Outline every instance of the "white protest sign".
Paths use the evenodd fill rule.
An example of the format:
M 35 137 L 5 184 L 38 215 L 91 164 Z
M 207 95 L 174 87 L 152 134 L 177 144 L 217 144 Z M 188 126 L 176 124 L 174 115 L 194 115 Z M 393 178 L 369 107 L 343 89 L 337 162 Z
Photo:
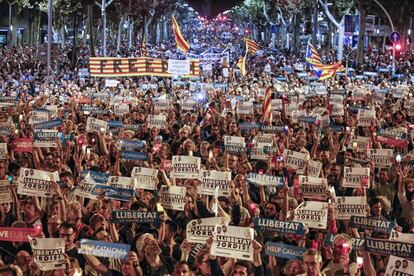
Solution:
M 86 125 L 86 131 L 89 132 L 102 132 L 102 130 L 106 131 L 107 129 L 108 123 L 105 121 L 97 119 L 92 117 L 88 117 Z
M 223 67 L 222 72 L 223 77 L 228 77 L 229 75 L 229 69 L 228 68 L 224 68 Z
M 129 113 L 129 105 L 125 103 L 118 103 L 120 104 L 115 104 L 114 107 L 114 113 L 117 115 L 123 116 L 125 114 Z
M 351 141 L 348 146 L 348 148 L 353 148 L 360 152 L 367 152 L 367 149 L 370 149 L 372 146 L 372 142 L 370 138 L 369 137 L 361 136 L 357 136 L 356 138 L 354 137 Z
M 308 165 L 308 176 L 315 177 L 319 177 L 322 169 L 322 162 L 311 160 L 309 160 Z
M 306 198 L 317 199 L 322 200 L 326 200 L 329 193 L 329 189 L 327 179 L 325 178 L 313 177 L 300 175 L 299 178 L 299 186 L 303 197 Z
M 150 128 L 164 129 L 165 128 L 167 123 L 165 115 L 148 115 L 147 120 L 147 127 Z
M 328 203 L 323 202 L 309 201 L 304 201 L 295 209 L 294 214 L 294 220 L 292 221 L 298 222 L 302 222 L 306 226 L 310 228 L 323 229 L 327 229 L 328 207 Z
M 207 170 L 201 170 L 200 176 L 201 182 L 198 187 L 198 193 L 205 195 L 213 195 L 217 187 L 218 189 L 218 196 L 228 196 L 230 193 L 229 186 L 231 179 L 231 172 L 224 172 L 212 170 L 211 171 Z
M 53 194 L 51 185 L 53 177 L 53 181 L 59 181 L 59 176 L 58 172 L 53 172 L 53 173 L 45 171 L 38 170 L 25 168 L 20 168 L 20 172 L 17 193 L 23 195 L 35 196 L 46 197 L 52 197 Z
M 284 158 L 287 169 L 291 171 L 296 171 L 297 174 L 303 174 L 307 165 L 307 162 L 309 157 L 307 154 L 290 150 L 287 150 Z
M 369 110 L 359 109 L 358 112 L 357 116 L 357 120 L 358 126 L 366 127 L 370 127 L 376 120 L 376 112 L 373 110 Z
M 50 120 L 50 116 L 49 112 L 41 111 L 33 111 L 29 119 L 29 124 L 34 124 L 48 121 Z
M 131 173 L 131 177 L 132 177 L 135 184 L 135 188 L 150 190 L 156 190 L 158 182 L 158 170 L 150 168 L 138 167 L 134 167 Z
M 230 257 L 238 259 L 243 260 L 253 261 L 253 249 L 252 242 L 254 238 L 254 228 L 232 226 L 222 225 L 216 225 L 215 229 L 213 233 L 213 241 L 211 249 L 211 255 L 216 256 L 226 257 Z
M 345 111 L 344 112 L 344 108 L 343 104 L 339 104 L 335 103 L 332 106 L 332 110 L 331 115 L 334 116 L 343 116 Z
M 401 258 L 394 256 L 391 255 L 388 260 L 387 268 L 386 269 L 385 276 L 414 276 L 414 261 L 412 260 Z
M 186 187 L 176 186 L 170 186 L 162 185 L 160 189 L 160 202 L 165 209 L 170 209 L 179 211 L 183 211 L 184 209 L 185 203 Z
M 182 179 L 198 179 L 200 170 L 201 158 L 192 156 L 173 156 L 172 161 L 172 168 L 171 175 L 173 178 Z
M 175 75 L 186 75 L 190 73 L 190 61 L 189 59 L 183 60 L 179 60 L 169 59 L 168 62 L 168 73 Z
M 335 218 L 338 219 L 342 220 L 346 220 L 350 219 L 351 216 L 359 216 L 366 217 L 367 213 L 367 209 L 366 208 L 367 204 L 366 197 L 338 197 L 336 201 L 337 201 L 335 205 Z
M 168 99 L 161 99 L 157 98 L 159 99 L 154 100 L 154 111 L 158 113 L 169 110 L 172 108 L 172 102 Z
M 255 160 L 266 160 L 268 159 L 268 155 L 264 153 L 264 147 L 262 146 L 258 146 L 256 143 L 255 145 L 252 149 L 251 147 L 250 155 L 250 159 Z
M 186 111 L 190 111 L 194 110 L 197 103 L 196 101 L 192 100 L 183 100 L 181 103 L 181 105 L 182 109 Z
M 127 189 L 135 189 L 135 186 L 132 177 L 116 176 L 110 176 L 107 181 L 106 185 L 116 188 Z
M 32 249 L 33 255 L 33 260 L 41 271 L 46 271 L 64 269 L 66 268 L 65 263 L 65 239 L 61 238 L 36 238 L 28 237 Z
M 105 87 L 117 87 L 120 82 L 118 80 L 114 79 L 105 79 Z
M 253 114 L 253 103 L 251 102 L 238 102 L 236 111 L 237 111 L 238 114 L 243 115 L 249 115 Z
M 0 143 L 0 160 L 6 159 L 7 155 L 8 155 L 7 144 L 5 143 Z
M 266 146 L 272 146 L 273 144 L 273 139 L 274 135 L 272 134 L 259 134 L 255 139 L 255 143 L 260 144 L 257 146 L 261 147 Z
M 375 167 L 383 168 L 387 168 L 391 167 L 392 164 L 394 159 L 394 151 L 391 149 L 372 149 L 368 151 L 368 156 L 373 163 L 374 161 Z
M 343 187 L 358 188 L 368 185 L 370 173 L 370 168 L 354 167 L 345 167 L 344 170 L 344 174 L 343 181 L 342 183 Z
M 186 232 L 186 240 L 191 243 L 206 243 L 208 239 L 212 236 L 216 225 L 228 225 L 229 221 L 223 217 L 213 217 L 209 218 L 206 218 L 193 220 L 187 223 Z
M 7 203 L 11 203 L 13 202 L 12 193 L 9 187 L 10 183 L 8 180 L 0 180 L 0 204 Z

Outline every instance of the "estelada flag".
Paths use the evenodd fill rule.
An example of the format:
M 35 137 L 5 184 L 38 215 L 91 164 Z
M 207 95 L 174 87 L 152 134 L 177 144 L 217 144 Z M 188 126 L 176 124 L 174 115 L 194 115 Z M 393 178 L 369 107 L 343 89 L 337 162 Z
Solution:
M 172 18 L 172 28 L 174 33 L 175 39 L 177 46 L 177 48 L 185 54 L 186 54 L 190 47 L 189 43 L 187 42 L 181 32 L 178 24 L 174 16 Z
M 253 54 L 257 54 L 256 53 L 260 48 L 260 46 L 254 41 L 250 39 L 246 38 L 245 37 L 246 47 L 246 51 Z
M 272 116 L 271 101 L 271 97 L 272 91 L 271 87 L 267 87 L 265 91 L 265 98 L 263 104 L 262 110 L 263 116 L 263 120 L 269 122 L 271 125 L 272 121 Z

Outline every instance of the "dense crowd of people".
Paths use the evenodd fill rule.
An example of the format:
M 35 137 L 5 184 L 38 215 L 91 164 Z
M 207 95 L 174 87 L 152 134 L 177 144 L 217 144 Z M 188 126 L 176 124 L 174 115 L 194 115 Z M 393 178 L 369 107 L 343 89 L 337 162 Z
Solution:
M 107 87 L 105 79 L 89 76 L 82 68 L 88 68 L 89 50 L 81 46 L 75 51 L 69 48 L 58 50 L 50 80 L 44 61 L 32 46 L 0 47 L 0 146 L 0 180 L 0 232 L 31 228 L 37 231 L 31 238 L 13 239 L 0 233 L 0 275 L 205 275 L 370 275 L 413 275 L 413 253 L 403 258 L 385 253 L 373 254 L 372 249 L 359 242 L 390 240 L 408 245 L 414 244 L 414 183 L 413 88 L 414 53 L 406 53 L 397 63 L 397 76 L 391 76 L 388 54 L 377 51 L 367 54 L 363 66 L 353 66 L 353 59 L 349 60 L 350 70 L 320 83 L 308 70 L 303 57 L 263 46 L 255 55 L 248 54 L 246 77 L 235 66 L 245 44 L 239 35 L 230 38 L 214 37 L 216 48 L 230 51 L 229 71 L 223 75 L 222 60 L 214 61 L 211 70 L 205 70 L 202 61 L 201 76 L 198 80 L 154 77 L 120 77 L 116 86 Z M 220 229 L 251 229 L 250 255 L 237 259 L 233 255 L 217 254 L 219 227 L 208 228 L 210 237 L 199 243 L 189 241 L 188 226 L 216 216 L 227 222 Z M 61 238 L 65 243 L 60 268 L 45 270 L 36 246 L 50 238 Z M 130 245 L 126 257 L 114 258 L 80 252 L 84 240 Z M 93 194 L 84 188 L 86 184 L 111 186 L 106 181 L 115 177 L 131 178 L 134 192 L 129 198 L 113 195 L 102 189 Z M 186 179 L 173 174 L 175 158 L 182 156 L 200 161 L 194 172 L 199 176 Z M 127 210 L 158 214 L 156 221 L 115 221 L 114 213 Z M 150 57 L 176 58 L 175 43 L 147 47 Z M 350 224 L 355 216 L 371 219 L 373 223 L 385 222 L 392 225 L 387 231 Z M 259 221 L 275 225 L 284 222 L 303 223 L 303 232 L 288 232 L 276 227 L 260 228 Z M 220 180 L 220 187 L 207 192 L 205 172 L 231 175 L 226 181 Z M 272 253 L 269 243 L 304 249 L 298 254 L 284 257 Z M 166 194 L 175 186 L 184 188 L 182 211 Z M 140 174 L 144 168 L 154 171 L 153 189 L 143 189 Z M 200 52 L 213 44 L 210 35 L 197 33 Z M 264 116 L 263 105 L 270 94 L 272 119 Z M 127 149 L 122 143 L 134 145 L 128 151 L 146 158 L 132 160 L 125 157 Z M 156 127 L 149 118 L 153 115 L 164 115 Z M 93 129 L 89 126 L 94 120 L 109 123 Z M 128 55 L 140 56 L 138 48 Z M 319 212 L 324 214 L 313 217 L 310 212 Z M 338 208 L 348 200 L 349 207 Z M 320 51 L 324 58 L 332 54 Z M 114 56 L 127 54 L 110 52 Z

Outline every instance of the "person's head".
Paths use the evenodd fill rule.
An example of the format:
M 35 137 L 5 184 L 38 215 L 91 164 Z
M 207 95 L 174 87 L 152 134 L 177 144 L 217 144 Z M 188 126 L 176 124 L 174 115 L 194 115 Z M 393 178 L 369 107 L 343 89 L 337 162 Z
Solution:
M 264 217 L 269 218 L 275 218 L 275 217 L 277 213 L 277 204 L 273 202 L 267 202 L 265 206 L 264 213 Z
M 71 223 L 67 221 L 65 221 L 61 223 L 59 230 L 59 237 L 65 239 L 65 245 L 67 250 L 73 248 L 76 236 L 75 232 L 76 228 L 76 226 Z
M 22 271 L 19 267 L 20 266 L 12 265 L 7 265 L 9 266 L 5 266 L 1 268 L 0 269 L 0 275 L 3 276 L 23 276 L 23 272 Z
M 74 202 L 70 202 L 67 207 L 67 220 L 70 222 L 75 224 L 76 225 L 79 223 L 82 217 L 82 212 L 80 203 L 76 201 L 72 201 Z
M 370 207 L 370 211 L 371 215 L 376 217 L 381 216 L 383 208 L 383 205 L 380 199 L 376 197 L 374 198 L 372 198 L 369 202 Z
M 339 177 L 341 172 L 341 168 L 339 164 L 335 163 L 336 164 L 332 164 L 329 168 L 329 174 L 330 176 Z
M 128 259 L 123 259 L 125 260 L 121 260 L 121 272 L 122 276 L 134 276 L 135 274 L 133 263 Z
M 352 249 L 352 244 L 349 236 L 345 234 L 339 234 L 334 237 L 332 244 L 332 250 L 335 261 L 339 260 L 341 256 L 346 255 L 348 256 Z
M 319 276 L 321 272 L 322 261 L 322 257 L 320 253 L 317 249 L 312 248 L 306 251 L 303 256 L 304 263 L 305 267 L 305 271 L 307 276 Z
M 295 276 L 301 274 L 303 274 L 305 271 L 304 265 L 303 265 L 302 261 L 296 260 L 289 260 L 286 264 L 284 268 L 284 274 L 286 274 L 288 276 Z
M 220 133 L 220 129 L 218 125 L 213 125 L 211 129 L 211 135 L 214 137 L 218 137 Z
M 234 265 L 233 270 L 231 275 L 234 276 L 247 276 L 251 275 L 252 271 L 252 265 L 251 263 L 247 261 L 239 260 Z
M 383 184 L 388 184 L 389 178 L 389 173 L 387 168 L 381 168 L 378 175 L 379 179 L 379 182 Z
M 179 130 L 179 138 L 185 140 L 183 139 L 187 139 L 189 137 L 190 131 L 188 127 L 185 126 L 183 127 Z
M 99 241 L 106 242 L 112 242 L 112 240 L 111 235 L 107 232 L 105 228 L 102 227 L 102 228 L 97 229 L 92 236 L 92 239 Z
M 28 271 L 29 265 L 32 259 L 30 254 L 26 251 L 24 250 L 22 250 L 18 252 L 16 256 L 16 263 L 23 271 L 24 272 Z
M 95 231 L 101 228 L 106 228 L 106 220 L 104 216 L 98 213 L 97 213 L 93 215 L 92 215 L 89 220 L 89 224 L 94 231 Z
M 4 215 L 8 214 L 10 212 L 11 208 L 11 203 L 7 202 L 3 202 L 5 203 L 1 203 L 0 208 L 1 214 Z
M 51 168 L 53 167 L 54 163 L 54 155 L 51 153 L 47 153 L 45 156 L 44 162 L 46 167 Z
M 136 240 L 135 246 L 136 245 L 138 256 L 141 260 L 144 258 L 154 258 L 160 254 L 161 250 L 159 246 L 157 241 L 153 235 L 149 233 L 146 233 L 142 235 Z
M 197 255 L 196 260 L 196 265 L 198 274 L 200 274 L 203 276 L 211 276 L 211 269 L 209 263 L 209 254 L 208 250 L 204 249 L 201 249 Z
M 185 261 L 180 261 L 174 266 L 174 270 L 173 271 L 172 276 L 192 276 L 193 274 L 191 271 L 189 264 Z
M 59 215 L 53 215 L 48 219 L 47 226 L 48 232 L 50 237 L 58 237 L 59 235 L 59 229 L 61 224 L 61 220 Z
M 24 208 L 23 209 L 24 213 L 29 216 L 35 216 L 36 212 L 35 206 L 32 198 L 31 197 L 27 197 L 24 201 L 23 204 Z
M 71 172 L 65 171 L 61 173 L 60 172 L 59 178 L 60 176 L 60 181 L 64 183 L 63 187 L 65 188 L 69 188 L 69 189 L 73 187 L 74 185 L 74 181 L 73 174 Z

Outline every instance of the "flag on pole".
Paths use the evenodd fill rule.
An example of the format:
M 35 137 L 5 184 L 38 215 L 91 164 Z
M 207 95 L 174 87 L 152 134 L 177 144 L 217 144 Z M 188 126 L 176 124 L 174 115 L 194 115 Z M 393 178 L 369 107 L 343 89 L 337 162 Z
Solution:
M 271 101 L 271 97 L 272 91 L 271 87 L 267 87 L 265 91 L 265 98 L 263 104 L 262 111 L 263 117 L 263 121 L 266 122 L 272 123 L 272 114 Z
M 254 41 L 250 39 L 246 38 L 245 37 L 246 47 L 246 51 L 252 54 L 256 54 L 256 53 L 260 48 L 260 46 Z
M 141 57 L 146 57 L 148 53 L 147 54 L 146 40 L 146 36 L 144 33 L 143 38 L 141 44 Z
M 237 68 L 239 68 L 242 76 L 245 76 L 246 74 L 246 59 L 247 51 L 245 55 L 246 56 L 241 56 L 237 63 Z
M 185 54 L 186 54 L 190 47 L 189 43 L 187 42 L 181 32 L 178 24 L 174 16 L 172 18 L 172 28 L 174 33 L 175 39 L 177 46 L 177 48 Z
M 306 60 L 309 66 L 314 72 L 316 76 L 320 80 L 324 80 L 334 76 L 336 72 L 343 69 L 341 62 L 339 62 L 332 64 L 323 64 L 321 58 L 312 44 L 308 42 L 308 44 L 306 54 Z

